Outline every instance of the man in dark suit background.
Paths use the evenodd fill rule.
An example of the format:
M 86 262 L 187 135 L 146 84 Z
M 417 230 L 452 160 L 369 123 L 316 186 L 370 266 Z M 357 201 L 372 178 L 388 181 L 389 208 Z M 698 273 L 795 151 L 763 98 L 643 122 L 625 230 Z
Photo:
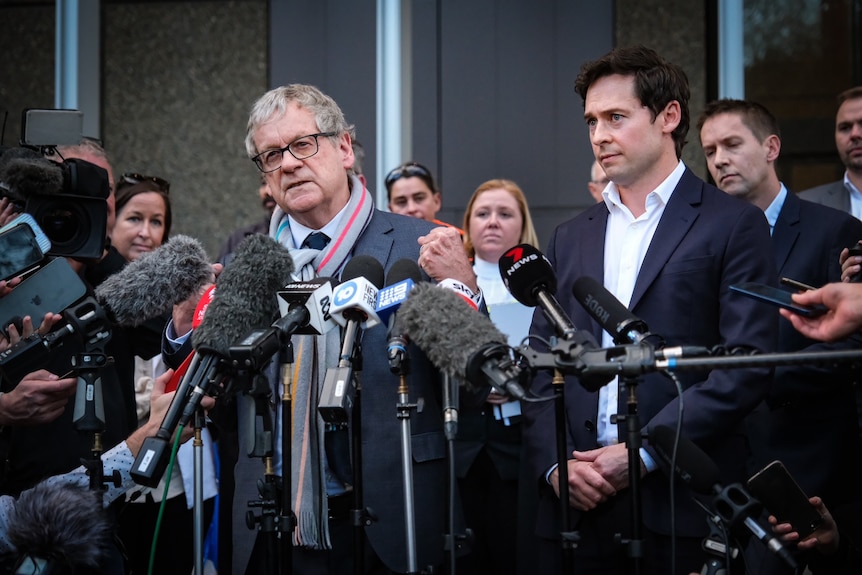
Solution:
M 760 210 L 724 194 L 696 177 L 679 159 L 690 122 L 688 81 L 683 71 L 646 47 L 618 48 L 598 60 L 583 65 L 574 87 L 584 100 L 584 115 L 595 155 L 610 181 L 607 198 L 556 229 L 546 252 L 557 272 L 559 302 L 575 323 L 602 339 L 601 329 L 572 297 L 572 283 L 583 275 L 597 279 L 671 345 L 685 344 L 767 351 L 775 347 L 778 313 L 761 303 L 732 294 L 728 286 L 746 281 L 774 284 L 776 280 L 768 228 Z M 618 390 L 616 379 L 598 392 L 587 391 L 574 377 L 567 377 L 565 392 L 568 488 L 573 526 L 581 537 L 574 554 L 574 573 L 630 574 L 631 561 L 614 537 L 619 532 L 625 539 L 632 535 L 631 494 L 624 425 L 613 425 L 611 415 L 626 412 L 626 393 Z M 637 384 L 638 413 L 644 432 L 659 424 L 675 427 L 682 416 L 682 434 L 701 446 L 720 466 L 723 483 L 744 479 L 747 448 L 743 418 L 767 395 L 771 376 L 769 368 L 676 373 L 683 390 L 684 408 L 672 380 L 661 374 L 646 374 Z M 701 544 L 708 531 L 706 513 L 694 503 L 688 490 L 676 481 L 675 504 L 676 542 L 671 542 L 672 513 L 668 477 L 658 470 L 658 457 L 647 442 L 640 448 L 643 522 L 642 573 L 658 574 L 698 572 L 707 558 Z M 537 573 L 559 573 L 561 560 L 558 476 L 553 407 L 548 403 L 527 403 L 525 435 L 540 493 L 538 532 L 546 544 Z M 552 395 L 550 374 L 540 374 L 531 385 L 535 394 Z M 535 314 L 531 332 L 547 338 L 554 330 L 540 313 Z
M 845 91 L 837 96 L 838 106 L 835 124 L 835 142 L 839 156 L 846 169 L 843 179 L 802 191 L 799 195 L 803 199 L 835 208 L 850 213 L 858 219 L 862 219 L 862 86 L 856 86 Z
M 799 199 L 779 181 L 775 168 L 781 145 L 779 123 L 766 108 L 755 102 L 739 100 L 720 100 L 709 103 L 698 121 L 701 142 L 711 175 L 722 191 L 743 199 L 762 209 L 771 228 L 778 274 L 815 287 L 840 280 L 841 271 L 838 256 L 842 249 L 862 237 L 862 222 L 843 211 Z M 862 455 L 858 432 L 853 372 L 813 366 L 785 366 L 776 368 L 773 386 L 762 408 L 753 412 L 749 419 L 753 452 L 753 472 L 775 459 L 782 461 L 806 493 L 820 496 L 847 535 L 858 535 L 862 500 L 858 487 L 862 481 L 858 468 Z M 784 319 L 779 324 L 779 352 L 810 351 L 858 347 L 858 341 L 824 345 L 804 337 Z M 751 559 L 750 568 L 759 573 L 793 573 L 785 564 L 769 556 L 756 563 Z M 815 561 L 809 566 L 814 573 L 832 573 L 835 569 L 817 554 L 809 554 Z M 801 564 L 808 563 L 809 555 L 798 558 Z M 752 551 L 762 549 L 752 545 Z
M 476 279 L 459 239 L 433 233 L 434 224 L 374 209 L 373 199 L 353 172 L 354 154 L 351 144 L 354 132 L 336 103 L 313 86 L 294 84 L 266 92 L 252 107 L 246 141 L 248 154 L 264 174 L 276 203 L 269 234 L 289 250 L 295 266 L 294 279 L 308 279 L 315 276 L 340 276 L 346 261 L 358 255 L 371 255 L 388 270 L 399 258 L 416 260 L 432 279 L 457 279 L 478 298 Z M 317 412 L 317 394 L 327 368 L 336 366 L 340 348 L 339 329 L 321 336 L 293 336 L 296 371 L 293 398 L 293 444 L 276 448 L 276 473 L 281 473 L 281 453 L 290 451 L 293 473 L 291 507 L 300 521 L 294 533 L 293 568 L 296 573 L 328 573 L 348 575 L 353 573 L 353 528 L 344 499 L 351 497 L 352 481 L 346 429 L 324 424 Z M 365 505 L 373 510 L 378 519 L 365 528 L 367 540 L 363 573 L 404 572 L 408 570 L 400 441 L 401 421 L 397 415 L 398 378 L 390 372 L 386 354 L 386 327 L 377 326 L 362 333 L 362 473 Z M 416 540 L 418 568 L 444 564 L 443 538 L 447 505 L 447 465 L 438 373 L 423 354 L 411 345 L 410 398 L 423 406 L 411 414 Z M 253 533 L 242 524 L 247 502 L 257 498 L 255 484 L 264 471 L 240 453 L 235 475 L 237 489 L 234 504 L 234 573 L 257 572 L 260 556 L 257 546 L 252 554 Z M 244 411 L 240 408 L 240 445 L 244 445 Z M 326 235 L 320 244 L 312 242 L 315 231 Z M 279 384 L 273 397 L 282 396 Z

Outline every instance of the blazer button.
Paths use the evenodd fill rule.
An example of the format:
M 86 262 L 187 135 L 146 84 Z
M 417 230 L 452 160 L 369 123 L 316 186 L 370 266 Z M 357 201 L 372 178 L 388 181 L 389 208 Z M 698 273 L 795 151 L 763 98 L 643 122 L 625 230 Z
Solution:
M 588 431 L 592 432 L 595 431 L 596 427 L 595 423 L 591 420 L 587 420 L 584 422 L 584 426 Z

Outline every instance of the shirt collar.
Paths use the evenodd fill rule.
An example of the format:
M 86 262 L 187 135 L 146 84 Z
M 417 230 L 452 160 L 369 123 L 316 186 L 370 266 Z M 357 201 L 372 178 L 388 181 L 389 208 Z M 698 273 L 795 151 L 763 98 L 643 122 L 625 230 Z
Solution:
M 655 205 L 666 205 L 680 180 L 686 168 L 684 163 L 680 160 L 676 168 L 670 173 L 666 179 L 659 184 L 657 188 L 648 194 L 646 201 L 646 205 L 647 209 Z M 618 188 L 614 182 L 611 180 L 602 192 L 603 199 L 610 212 L 611 211 L 625 207 L 620 197 Z
M 787 196 L 788 191 L 783 183 L 781 183 L 779 192 L 770 204 L 764 211 L 765 215 L 770 227 L 770 233 L 772 233 L 782 208 Z

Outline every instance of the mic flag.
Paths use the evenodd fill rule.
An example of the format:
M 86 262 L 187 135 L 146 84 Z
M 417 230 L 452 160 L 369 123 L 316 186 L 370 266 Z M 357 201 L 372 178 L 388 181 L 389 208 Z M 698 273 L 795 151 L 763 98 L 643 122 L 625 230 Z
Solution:
M 532 307 L 540 306 L 547 319 L 551 322 L 559 336 L 567 340 L 574 338 L 577 330 L 555 298 L 557 283 L 556 275 L 547 257 L 530 244 L 524 243 L 507 250 L 498 262 L 502 279 L 513 297 L 525 306 Z
M 390 269 L 386 278 L 386 287 L 379 290 L 376 305 L 376 312 L 381 322 L 391 326 L 390 319 L 407 299 L 409 293 L 418 282 L 422 281 L 421 271 L 416 261 L 404 258 L 395 262 Z
M 332 316 L 331 309 L 333 298 L 333 287 L 336 283 L 334 279 L 329 277 L 319 277 L 304 281 L 289 283 L 277 292 L 279 311 L 283 319 L 293 315 L 301 316 L 296 322 L 297 326 L 293 329 L 287 328 L 291 334 L 303 334 L 320 335 L 327 332 L 337 325 Z M 285 323 L 295 323 L 289 320 Z
M 342 281 L 333 292 L 333 304 L 330 309 L 330 313 L 335 321 L 344 328 L 351 319 L 358 321 L 361 329 L 368 329 L 379 324 L 380 320 L 375 311 L 378 291 L 384 280 L 384 273 L 382 265 L 371 256 L 361 255 L 354 257 L 348 262 L 342 275 Z

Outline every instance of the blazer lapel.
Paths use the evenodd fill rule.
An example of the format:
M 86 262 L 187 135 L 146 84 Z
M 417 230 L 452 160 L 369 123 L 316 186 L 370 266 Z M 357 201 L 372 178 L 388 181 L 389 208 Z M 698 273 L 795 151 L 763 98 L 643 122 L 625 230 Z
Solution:
M 776 269 L 780 271 L 786 263 L 792 249 L 799 236 L 800 211 L 801 205 L 800 200 L 793 193 L 788 191 L 786 198 L 775 224 L 773 231 L 773 246 L 776 260 Z
M 600 284 L 604 284 L 604 254 L 606 227 L 609 214 L 606 204 L 602 203 L 600 208 L 594 210 L 579 231 L 579 240 L 591 248 L 581 251 L 583 259 L 583 268 L 584 274 L 597 280 Z M 590 322 L 594 337 L 601 343 L 603 329 L 595 321 Z
M 375 211 L 367 228 L 358 240 L 354 249 L 354 254 L 360 253 L 371 256 L 381 262 L 385 268 L 392 252 L 394 241 L 392 234 L 393 229 L 390 223 L 380 216 L 380 212 Z
M 667 205 L 646 254 L 635 284 L 629 307 L 633 310 L 691 227 L 699 215 L 698 207 L 702 201 L 703 184 L 687 167 Z

